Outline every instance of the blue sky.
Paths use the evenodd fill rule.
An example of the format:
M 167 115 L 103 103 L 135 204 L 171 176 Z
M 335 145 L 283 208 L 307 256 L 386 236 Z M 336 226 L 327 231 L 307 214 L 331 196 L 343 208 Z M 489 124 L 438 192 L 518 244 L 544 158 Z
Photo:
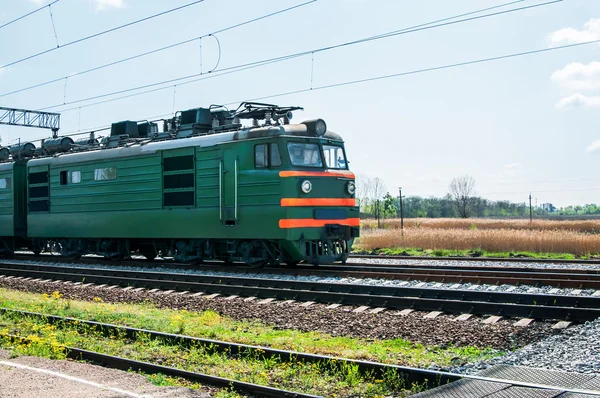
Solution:
M 475 177 L 477 194 L 488 198 L 525 202 L 530 191 L 540 204 L 548 201 L 556 205 L 600 203 L 598 108 L 600 104 L 600 45 L 596 44 L 546 53 L 271 98 L 261 101 L 303 106 L 306 111 L 295 113 L 295 121 L 319 117 L 326 120 L 329 128 L 345 137 L 351 168 L 360 175 L 382 178 L 394 195 L 400 185 L 405 195 L 444 196 L 453 177 L 466 174 Z M 368 42 L 264 66 L 183 85 L 166 84 L 163 90 L 88 107 L 97 100 L 55 107 L 48 110 L 61 112 L 62 133 L 84 130 L 126 119 L 137 120 L 214 103 L 229 103 L 298 90 L 321 86 L 531 50 L 600 39 L 600 3 L 592 0 L 566 0 L 557 4 Z M 222 48 L 219 69 L 313 49 L 384 33 L 508 2 L 481 0 L 433 0 L 411 1 L 385 0 L 319 0 L 288 12 L 216 35 Z M 49 53 L 0 70 L 0 94 L 5 93 L 212 32 L 228 26 L 305 2 L 306 0 L 255 1 L 207 0 L 201 3 L 173 13 Z M 218 61 L 217 41 L 211 37 L 77 77 L 64 80 L 32 90 L 0 97 L 0 106 L 39 109 L 102 94 L 211 70 Z M 59 44 L 64 43 L 187 3 L 191 0 L 61 0 L 51 7 Z M 0 30 L 0 66 L 57 45 L 48 8 Z M 50 2 L 35 0 L 0 0 L 0 25 Z M 3 146 L 16 139 L 33 140 L 49 135 L 43 130 L 0 126 Z M 541 3 L 525 0 L 501 10 Z

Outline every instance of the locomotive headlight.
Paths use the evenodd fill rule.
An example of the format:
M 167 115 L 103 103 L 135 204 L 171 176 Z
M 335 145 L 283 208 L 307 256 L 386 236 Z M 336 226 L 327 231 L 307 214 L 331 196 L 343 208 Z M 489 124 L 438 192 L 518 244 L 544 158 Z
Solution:
M 327 127 L 325 121 L 321 119 L 318 119 L 315 125 L 315 130 L 317 134 L 317 135 L 321 137 L 324 136 L 327 130 Z
M 302 182 L 301 187 L 302 192 L 306 193 L 307 194 L 311 192 L 312 188 L 312 183 L 308 180 L 306 180 Z
M 355 182 L 353 181 L 349 181 L 347 184 L 347 190 L 348 194 L 353 195 L 355 194 L 356 190 Z
M 327 130 L 327 126 L 324 120 L 322 119 L 313 119 L 315 120 L 310 120 L 302 122 L 302 124 L 306 125 L 308 131 L 311 132 L 319 137 L 323 137 L 326 134 Z

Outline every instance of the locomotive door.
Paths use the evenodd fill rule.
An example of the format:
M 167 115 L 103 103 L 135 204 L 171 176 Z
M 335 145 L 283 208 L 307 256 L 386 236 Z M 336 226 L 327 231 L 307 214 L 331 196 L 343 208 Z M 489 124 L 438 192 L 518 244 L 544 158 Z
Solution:
M 223 153 L 221 172 L 221 182 L 220 186 L 222 198 L 221 199 L 222 206 L 221 211 L 221 221 L 227 226 L 236 226 L 238 219 L 238 162 L 237 153 L 232 150 L 225 150 Z

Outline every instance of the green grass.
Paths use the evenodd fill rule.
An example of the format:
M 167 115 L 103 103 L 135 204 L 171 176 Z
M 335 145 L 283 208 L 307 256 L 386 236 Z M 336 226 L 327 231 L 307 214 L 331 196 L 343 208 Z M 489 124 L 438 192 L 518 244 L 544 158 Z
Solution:
M 349 365 L 333 361 L 324 361 L 316 363 L 292 362 L 281 361 L 276 358 L 266 358 L 259 352 L 255 352 L 233 356 L 209 346 L 193 345 L 184 348 L 142 335 L 133 341 L 118 333 L 108 336 L 89 326 L 80 324 L 64 323 L 52 325 L 37 317 L 29 317 L 8 313 L 0 315 L 0 346 L 12 350 L 15 355 L 32 355 L 58 359 L 65 358 L 64 345 L 145 362 L 156 363 L 189 371 L 209 374 L 222 377 L 304 393 L 344 397 L 349 396 L 376 397 L 394 394 L 405 396 L 420 390 L 419 386 L 406 385 L 400 373 L 392 370 L 381 375 L 370 373 L 361 373 L 356 365 Z M 152 382 L 158 385 L 185 385 L 184 381 L 159 375 L 148 376 Z M 29 341 L 14 341 L 9 335 L 25 336 Z M 221 397 L 232 397 L 232 391 L 222 391 Z M 202 388 L 197 384 L 193 383 L 187 387 Z
M 6 313 L 0 316 L 0 346 L 11 349 L 14 355 L 34 355 L 58 359 L 66 357 L 62 346 L 71 346 L 153 363 L 296 391 L 320 395 L 343 397 L 347 396 L 378 397 L 392 395 L 403 396 L 419 390 L 420 386 L 405 385 L 403 379 L 394 371 L 381 376 L 360 373 L 354 366 L 346 366 L 334 361 L 311 364 L 296 361 L 290 362 L 264 357 L 257 351 L 233 357 L 206 346 L 181 347 L 144 336 L 132 342 L 119 335 L 106 336 L 89 327 L 70 323 L 48 324 L 42 319 Z M 58 292 L 48 295 L 0 289 L 0 306 L 8 308 L 97 321 L 166 332 L 313 353 L 371 360 L 410 366 L 425 367 L 434 362 L 441 366 L 480 360 L 502 354 L 496 351 L 469 347 L 447 347 L 425 346 L 400 339 L 386 340 L 370 340 L 331 336 L 323 333 L 282 330 L 256 322 L 238 322 L 212 311 L 194 312 L 157 308 L 152 303 L 138 304 L 109 304 L 96 297 L 92 302 L 67 300 Z M 156 385 L 204 388 L 199 384 L 161 375 L 146 375 Z M 241 396 L 229 389 L 212 392 L 221 398 L 235 398 Z M 29 343 L 16 343 L 7 337 L 8 333 L 28 337 Z
M 51 296 L 0 289 L 0 306 L 9 308 L 77 318 L 165 332 L 184 334 L 192 336 L 247 344 L 267 346 L 279 349 L 376 361 L 407 366 L 425 367 L 434 362 L 441 366 L 446 366 L 489 358 L 501 354 L 494 350 L 469 347 L 448 347 L 426 346 L 401 339 L 379 340 L 370 340 L 330 335 L 318 332 L 302 332 L 295 330 L 283 330 L 257 322 L 236 321 L 212 311 L 194 312 L 157 308 L 152 303 L 140 304 L 107 304 L 98 299 L 94 302 L 74 301 L 66 300 L 56 293 Z
M 198 390 L 206 389 L 204 388 L 206 387 L 198 383 L 191 382 L 183 378 L 173 377 L 162 374 L 149 374 L 145 376 L 152 384 L 163 387 L 183 387 Z M 246 395 L 242 395 L 230 388 L 226 389 L 219 389 L 215 392 L 214 390 L 210 391 L 215 398 L 239 398 L 246 397 Z
M 395 255 L 412 256 L 447 257 L 477 257 L 500 258 L 510 258 L 517 257 L 543 259 L 557 259 L 561 260 L 582 259 L 589 259 L 589 256 L 578 256 L 568 253 L 542 253 L 522 251 L 523 252 L 490 252 L 482 250 L 454 250 L 438 249 L 400 248 L 380 248 L 370 251 L 366 251 L 354 248 L 353 253 L 356 254 Z

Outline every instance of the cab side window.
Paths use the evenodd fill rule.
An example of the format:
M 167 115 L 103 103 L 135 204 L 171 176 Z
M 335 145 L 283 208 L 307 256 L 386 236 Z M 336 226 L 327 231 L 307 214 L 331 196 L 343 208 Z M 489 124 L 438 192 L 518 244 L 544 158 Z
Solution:
M 268 167 L 267 147 L 264 143 L 260 145 L 256 145 L 255 148 L 255 168 L 264 168 Z
M 280 153 L 278 147 L 279 146 L 275 143 L 271 143 L 269 147 L 269 158 L 270 166 L 273 167 L 278 167 L 282 165 Z
M 278 167 L 282 165 L 279 149 L 277 143 L 271 143 L 269 144 L 260 144 L 255 146 L 255 168 L 263 168 Z

